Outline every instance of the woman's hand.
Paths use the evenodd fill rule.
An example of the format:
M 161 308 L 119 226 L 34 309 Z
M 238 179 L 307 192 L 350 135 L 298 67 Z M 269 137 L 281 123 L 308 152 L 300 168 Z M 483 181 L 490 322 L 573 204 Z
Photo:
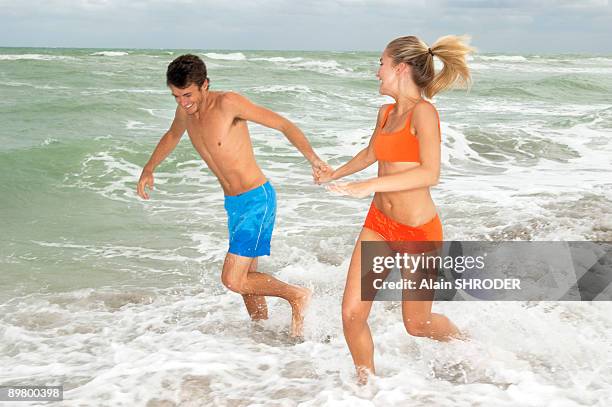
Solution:
M 326 162 L 319 159 L 317 159 L 311 163 L 312 167 L 312 172 L 313 178 L 316 184 L 320 184 L 323 182 L 327 182 L 331 180 L 331 175 L 334 171 Z
M 326 187 L 329 191 L 342 195 L 349 196 L 357 198 L 363 198 L 371 195 L 374 191 L 370 181 L 362 181 L 360 182 L 343 183 L 331 184 Z
M 334 175 L 335 171 L 329 166 L 327 165 L 325 166 L 320 168 L 315 171 L 313 171 L 313 175 L 316 184 L 321 184 L 329 182 L 333 180 L 334 179 Z

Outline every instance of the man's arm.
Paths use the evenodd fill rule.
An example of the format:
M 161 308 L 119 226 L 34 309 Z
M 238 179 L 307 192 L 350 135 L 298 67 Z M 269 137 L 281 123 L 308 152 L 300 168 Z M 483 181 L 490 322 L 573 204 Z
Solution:
M 147 163 L 144 167 L 137 186 L 137 194 L 144 199 L 150 199 L 145 187 L 148 186 L 151 190 L 154 185 L 153 171 L 174 149 L 180 140 L 186 129 L 185 120 L 186 113 L 181 109 L 177 107 L 175 117 L 170 128 L 160 140 Z
M 246 98 L 236 93 L 229 92 L 224 95 L 223 103 L 225 109 L 233 113 L 235 117 L 257 123 L 270 128 L 275 129 L 283 133 L 286 137 L 302 154 L 313 166 L 318 163 L 323 163 L 316 154 L 302 131 L 294 124 L 290 121 L 282 116 L 270 110 L 252 103 Z

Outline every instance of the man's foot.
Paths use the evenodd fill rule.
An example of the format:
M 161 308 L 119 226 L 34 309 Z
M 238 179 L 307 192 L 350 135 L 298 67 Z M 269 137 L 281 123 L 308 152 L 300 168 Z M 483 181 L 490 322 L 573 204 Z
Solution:
M 303 337 L 303 329 L 305 312 L 309 304 L 312 294 L 311 290 L 304 288 L 298 288 L 299 292 L 300 292 L 296 298 L 296 299 L 291 302 L 292 312 L 292 321 L 290 337 L 294 338 L 299 338 Z
M 264 304 L 259 304 L 252 309 L 248 310 L 250 314 L 251 320 L 255 322 L 268 319 L 268 311 L 266 303 L 264 298 L 263 303 Z

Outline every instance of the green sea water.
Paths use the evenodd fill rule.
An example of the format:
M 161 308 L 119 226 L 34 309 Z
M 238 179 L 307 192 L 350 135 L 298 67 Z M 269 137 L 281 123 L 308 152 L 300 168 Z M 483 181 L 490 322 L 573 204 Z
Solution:
M 282 386 L 293 386 L 282 339 L 274 334 L 287 324 L 283 317 L 274 317 L 259 333 L 247 332 L 239 298 L 222 287 L 219 273 L 228 244 L 222 190 L 186 138 L 156 172 L 156 189 L 147 203 L 136 197 L 135 186 L 142 167 L 171 122 L 176 104 L 165 84 L 165 69 L 172 59 L 184 52 L 195 52 L 206 62 L 213 90 L 234 90 L 292 120 L 303 130 L 319 154 L 337 167 L 368 144 L 379 106 L 391 100 L 378 94 L 378 53 L 273 51 L 0 48 L 0 293 L 1 333 L 0 365 L 6 366 L 0 384 L 24 378 L 50 378 L 70 384 L 68 397 L 88 405 L 104 404 L 101 400 L 115 400 L 117 392 L 94 389 L 95 379 L 107 385 L 128 386 L 121 361 L 135 365 L 135 380 L 148 389 L 158 389 L 166 379 L 172 389 L 190 388 L 185 375 L 206 376 L 204 360 L 194 367 L 189 360 L 203 347 L 212 354 L 253 346 L 227 363 L 251 377 L 261 365 L 277 366 Z M 523 55 L 479 54 L 468 60 L 474 82 L 469 90 L 452 90 L 434 99 L 442 120 L 442 182 L 432 190 L 448 239 L 612 240 L 612 143 L 612 55 Z M 339 198 L 312 184 L 309 165 L 280 133 L 250 124 L 257 161 L 278 190 L 279 207 L 271 258 L 261 259 L 262 268 L 315 290 L 314 310 L 306 343 L 317 348 L 320 339 L 331 336 L 331 346 L 318 348 L 330 365 L 313 364 L 315 378 L 296 388 L 307 396 L 335 388 L 345 357 L 338 309 L 348 260 L 370 201 Z M 491 364 L 464 367 L 473 383 L 487 383 L 491 404 L 505 399 L 503 382 L 520 386 L 518 371 L 524 367 L 534 376 L 534 389 L 550 380 L 561 400 L 566 386 L 589 406 L 589 391 L 568 382 L 553 358 L 568 351 L 566 363 L 579 355 L 562 346 L 578 336 L 560 321 L 560 314 L 582 319 L 596 339 L 590 351 L 604 361 L 605 331 L 610 325 L 607 308 L 561 308 L 536 310 L 533 319 L 499 321 L 486 329 L 473 326 L 491 353 L 500 331 L 512 339 L 518 329 L 554 329 L 561 345 L 524 344 L 528 357 L 508 342 L 507 374 L 490 375 Z M 442 355 L 428 361 L 438 367 L 453 363 L 453 354 L 426 343 L 412 350 L 394 339 L 380 351 L 383 361 L 403 348 L 410 366 L 416 353 Z M 256 390 L 240 392 L 230 378 L 215 372 L 230 394 L 242 394 L 244 403 L 257 403 Z M 392 333 L 394 329 L 386 313 L 372 321 L 381 336 Z M 486 319 L 490 311 L 482 307 L 454 318 L 470 327 L 470 315 Z M 570 369 L 571 375 L 587 375 L 596 368 L 593 358 L 583 358 L 584 366 Z M 265 342 L 279 345 L 268 360 L 256 351 Z M 166 374 L 157 361 L 176 361 L 179 373 Z M 297 349 L 296 363 L 310 367 L 310 356 Z M 429 375 L 426 360 L 413 366 L 417 374 Z M 504 304 L 497 311 L 511 314 L 521 306 Z M 271 302 L 273 315 L 284 314 L 283 304 Z M 375 176 L 374 167 L 351 179 Z M 546 371 L 551 366 L 560 372 L 551 379 Z M 50 352 L 71 357 L 45 359 Z M 453 379 L 434 385 L 440 392 Z M 451 386 L 449 400 L 461 390 Z M 204 387 L 205 379 L 192 379 Z

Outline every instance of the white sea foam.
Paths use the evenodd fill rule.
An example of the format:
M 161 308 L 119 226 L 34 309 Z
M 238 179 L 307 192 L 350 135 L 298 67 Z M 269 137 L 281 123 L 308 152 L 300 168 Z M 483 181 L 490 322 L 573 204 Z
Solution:
M 70 87 L 62 86 L 40 85 L 29 83 L 8 81 L 10 82 L 0 82 L 0 85 L 8 86 L 13 87 L 30 87 L 35 89 L 50 90 L 54 90 L 71 89 Z
M 83 95 L 102 95 L 116 93 L 146 94 L 153 94 L 164 95 L 168 94 L 168 90 L 156 89 L 114 89 L 92 88 L 88 88 L 79 92 Z
M 282 93 L 286 92 L 293 93 L 312 93 L 308 86 L 302 85 L 292 85 L 288 86 L 284 85 L 274 85 L 270 86 L 261 86 L 255 87 L 248 89 L 257 93 Z
M 303 58 L 301 57 L 288 58 L 282 57 L 258 57 L 254 58 L 249 58 L 249 61 L 263 61 L 281 63 L 285 62 L 289 63 L 294 62 L 299 62 L 303 60 Z
M 375 303 L 369 320 L 376 344 L 377 377 L 365 388 L 356 386 L 351 362 L 342 334 L 339 310 L 345 263 L 340 268 L 306 263 L 303 267 L 281 270 L 282 277 L 302 284 L 312 279 L 315 290 L 311 311 L 306 318 L 305 342 L 293 346 L 288 340 L 289 306 L 280 300 L 269 300 L 270 319 L 259 324 L 250 324 L 239 295 L 223 290 L 211 294 L 210 289 L 166 290 L 125 288 L 121 290 L 91 289 L 33 298 L 19 298 L 1 305 L 3 346 L 12 356 L 3 358 L 2 381 L 26 379 L 64 385 L 65 403 L 94 405 L 102 401 L 115 405 L 139 400 L 214 405 L 231 398 L 247 405 L 273 399 L 282 404 L 312 403 L 318 405 L 332 405 L 357 399 L 370 400 L 387 405 L 409 402 L 418 406 L 455 403 L 476 404 L 483 401 L 492 405 L 508 403 L 542 405 L 553 401 L 560 404 L 573 400 L 581 405 L 598 405 L 610 395 L 609 372 L 605 365 L 608 361 L 610 314 L 606 304 L 561 304 L 545 303 L 529 306 L 519 303 L 442 303 L 434 306 L 435 311 L 444 313 L 471 336 L 471 341 L 443 343 L 408 336 L 401 321 L 401 310 L 393 303 Z
M 59 142 L 60 141 L 54 138 L 48 137 L 50 138 L 46 138 L 42 143 L 43 146 L 45 146 L 53 144 L 58 144 Z
M 65 60 L 77 60 L 77 58 L 69 56 L 56 55 L 34 54 L 0 54 L 0 60 L 7 60 L 11 61 L 18 60 L 39 60 L 44 61 Z
M 202 54 L 206 57 L 211 59 L 220 60 L 239 61 L 246 60 L 246 59 L 245 55 L 239 52 L 237 53 L 208 53 Z
M 523 73 L 538 73 L 561 74 L 573 73 L 576 74 L 608 74 L 612 73 L 612 68 L 603 64 L 599 66 L 591 65 L 584 65 L 574 66 L 560 65 L 559 61 L 532 63 L 534 64 L 520 64 L 500 62 L 495 61 L 475 62 L 468 63 L 469 67 L 476 70 L 490 70 L 511 71 Z
M 140 121 L 134 120 L 128 120 L 125 125 L 126 130 L 145 130 L 149 131 L 152 130 L 156 130 L 160 131 L 162 130 L 158 127 L 154 125 L 144 123 Z
M 492 56 L 481 55 L 477 55 L 475 59 L 479 59 L 487 61 L 493 61 L 514 62 L 526 62 L 529 60 L 523 56 L 500 55 Z
M 125 56 L 129 55 L 129 53 L 124 51 L 98 51 L 100 52 L 95 52 L 89 55 L 92 56 L 105 56 L 114 57 L 121 56 Z
M 325 60 L 316 60 L 299 57 L 291 58 L 273 57 L 271 58 L 254 58 L 248 59 L 254 61 L 268 61 L 276 63 L 281 68 L 312 71 L 325 74 L 333 74 L 357 76 L 363 75 L 354 73 L 352 68 L 343 66 L 337 61 L 333 59 Z
M 167 109 L 160 109 L 142 108 L 138 108 L 138 109 L 146 112 L 153 117 L 167 119 L 171 120 L 174 116 L 174 114 L 175 110 Z
M 350 73 L 354 70 L 348 67 L 342 67 L 341 64 L 334 60 L 306 60 L 295 63 L 291 63 L 289 66 L 294 68 L 298 68 L 302 69 L 311 70 L 322 73 L 326 73 L 345 74 Z
M 113 72 L 101 71 L 92 71 L 91 74 L 103 76 L 110 77 L 116 76 L 117 74 Z
M 98 258 L 136 258 L 172 262 L 187 262 L 195 259 L 178 254 L 181 248 L 177 248 L 170 250 L 151 249 L 142 247 L 131 247 L 112 244 L 97 246 L 66 242 L 53 242 L 37 241 L 35 240 L 31 242 L 44 247 L 49 247 L 74 250 L 76 252 L 80 253 L 80 257 L 84 259 L 89 257 Z
M 491 66 L 484 63 L 482 63 L 470 62 L 468 65 L 470 69 L 475 70 L 482 70 L 491 69 Z

